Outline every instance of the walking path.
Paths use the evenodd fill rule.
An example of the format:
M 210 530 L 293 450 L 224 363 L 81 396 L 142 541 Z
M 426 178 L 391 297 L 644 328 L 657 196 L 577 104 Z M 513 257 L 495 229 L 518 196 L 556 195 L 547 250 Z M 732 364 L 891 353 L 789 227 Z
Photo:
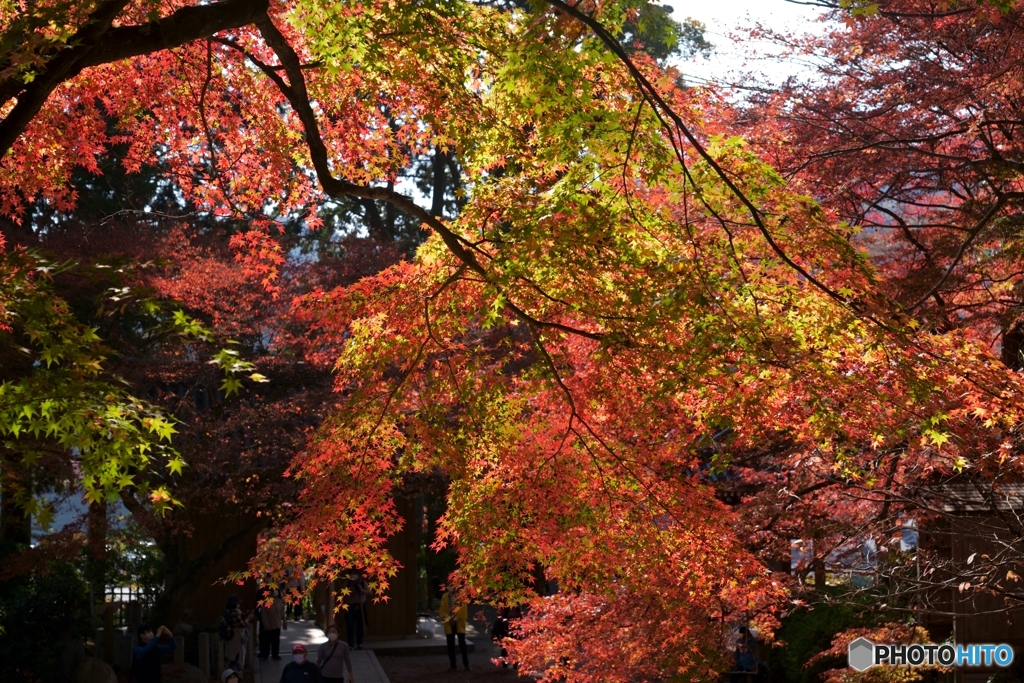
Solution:
M 294 643 L 304 643 L 307 647 L 309 659 L 315 662 L 317 647 L 328 640 L 322 630 L 311 621 L 289 621 L 287 630 L 282 631 L 280 650 L 281 660 L 256 661 L 255 683 L 279 683 L 284 666 L 292 661 L 291 648 Z M 373 652 L 365 649 L 350 651 L 356 683 L 391 683 Z

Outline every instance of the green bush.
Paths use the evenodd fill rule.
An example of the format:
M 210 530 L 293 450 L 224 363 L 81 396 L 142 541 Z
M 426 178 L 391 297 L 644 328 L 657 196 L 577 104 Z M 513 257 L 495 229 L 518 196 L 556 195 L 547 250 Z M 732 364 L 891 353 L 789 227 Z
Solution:
M 63 679 L 65 646 L 68 641 L 83 639 L 90 628 L 88 586 L 79 572 L 71 563 L 59 562 L 51 565 L 46 572 L 0 583 L 0 681 L 29 681 L 46 683 Z
M 847 629 L 872 625 L 876 618 L 866 606 L 856 606 L 848 604 L 819 604 L 810 609 L 801 609 L 784 618 L 777 637 L 782 644 L 769 648 L 761 655 L 768 663 L 768 683 L 821 683 L 820 674 L 826 670 L 845 666 L 846 662 L 837 658 L 823 659 L 810 668 L 804 665 L 815 655 L 830 648 L 835 635 Z

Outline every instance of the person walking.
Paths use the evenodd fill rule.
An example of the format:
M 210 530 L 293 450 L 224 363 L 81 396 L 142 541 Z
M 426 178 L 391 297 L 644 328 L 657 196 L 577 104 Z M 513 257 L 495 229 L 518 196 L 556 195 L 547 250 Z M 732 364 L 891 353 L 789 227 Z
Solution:
M 149 624 L 140 624 L 137 629 L 138 644 L 133 648 L 130 678 L 134 683 L 160 683 L 162 675 L 161 662 L 162 655 L 174 653 L 176 647 L 176 643 L 170 630 L 160 625 L 155 634 Z M 160 643 L 162 636 L 170 640 L 165 644 Z
M 307 649 L 303 643 L 297 643 L 292 646 L 293 661 L 287 664 L 282 671 L 280 683 L 322 683 L 322 677 L 319 668 L 307 659 Z
M 346 668 L 349 674 L 349 683 L 354 683 L 354 673 L 350 656 L 350 649 L 347 643 L 339 639 L 339 628 L 333 624 L 327 628 L 328 641 L 319 646 L 316 663 L 320 670 L 324 683 L 344 683 Z
M 220 636 L 224 643 L 224 656 L 229 668 L 240 671 L 244 666 L 249 637 L 248 624 L 253 621 L 255 615 L 243 613 L 240 607 L 241 603 L 238 594 L 233 594 L 228 598 L 222 618 L 221 631 Z
M 343 603 L 346 607 L 344 616 L 346 627 L 346 641 L 350 648 L 361 649 L 364 637 L 365 605 L 370 592 L 369 585 L 358 570 L 352 570 L 344 587 L 349 591 L 343 596 Z
M 223 683 L 241 683 L 241 674 L 240 672 L 230 668 L 229 668 L 222 672 L 221 679 Z
M 470 670 L 466 640 L 466 627 L 468 612 L 468 607 L 459 600 L 452 589 L 448 588 L 442 597 L 439 613 L 440 619 L 444 625 L 451 670 L 457 670 L 455 643 L 457 637 L 465 670 Z
M 492 640 L 500 649 L 501 664 L 503 668 L 507 668 L 509 663 L 507 658 L 508 652 L 504 645 L 504 641 L 512 636 L 511 627 L 511 622 L 522 617 L 521 607 L 517 606 L 512 607 L 502 607 L 498 609 L 496 619 L 491 632 Z
M 282 629 L 287 630 L 284 602 L 279 591 L 267 588 L 264 593 L 263 599 L 273 599 L 272 605 L 261 604 L 259 620 L 260 627 L 259 660 L 267 660 L 268 656 L 274 660 L 280 660 L 280 641 Z
M 288 571 L 288 578 L 286 586 L 290 596 L 298 596 L 294 602 L 290 602 L 287 606 L 286 615 L 287 619 L 301 620 L 303 617 L 302 600 L 306 589 L 306 583 L 304 570 L 300 567 L 295 567 Z

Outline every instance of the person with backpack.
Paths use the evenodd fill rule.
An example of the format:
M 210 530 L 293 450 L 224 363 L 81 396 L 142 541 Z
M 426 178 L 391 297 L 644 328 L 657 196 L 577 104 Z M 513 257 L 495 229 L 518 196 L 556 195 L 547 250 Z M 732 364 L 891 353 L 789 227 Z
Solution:
M 224 655 L 227 665 L 232 669 L 241 670 L 245 662 L 245 656 L 249 638 L 248 625 L 255 617 L 251 614 L 244 614 L 240 608 L 241 601 L 237 594 L 232 594 L 227 601 L 220 625 L 220 637 L 224 644 Z
M 319 646 L 316 663 L 320 670 L 324 683 L 344 683 L 346 668 L 349 673 L 349 683 L 354 683 L 354 673 L 350 656 L 350 648 L 346 642 L 339 640 L 339 630 L 337 626 L 332 624 L 327 630 L 328 641 Z
M 364 636 L 365 604 L 370 592 L 369 586 L 358 570 L 352 570 L 345 585 L 347 592 L 343 598 L 343 603 L 346 607 L 344 617 L 346 625 L 347 636 L 346 641 L 350 648 L 361 649 Z
M 176 647 L 176 643 L 170 630 L 160 625 L 155 634 L 148 624 L 143 623 L 138 626 L 137 631 L 138 644 L 133 648 L 130 680 L 134 683 L 160 683 L 162 675 L 161 662 L 162 655 L 174 653 Z M 160 643 L 162 636 L 170 640 L 165 644 Z

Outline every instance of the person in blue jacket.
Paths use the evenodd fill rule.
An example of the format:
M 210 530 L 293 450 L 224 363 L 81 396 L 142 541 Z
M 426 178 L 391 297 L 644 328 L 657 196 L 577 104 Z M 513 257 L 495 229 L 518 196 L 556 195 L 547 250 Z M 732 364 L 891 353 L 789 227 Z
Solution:
M 155 634 L 149 624 L 140 624 L 137 629 L 138 643 L 133 649 L 133 654 L 130 680 L 134 683 L 161 683 L 161 655 L 173 653 L 176 648 L 176 643 L 170 630 L 164 626 L 160 626 Z M 165 644 L 161 644 L 160 639 L 165 636 L 170 640 Z

